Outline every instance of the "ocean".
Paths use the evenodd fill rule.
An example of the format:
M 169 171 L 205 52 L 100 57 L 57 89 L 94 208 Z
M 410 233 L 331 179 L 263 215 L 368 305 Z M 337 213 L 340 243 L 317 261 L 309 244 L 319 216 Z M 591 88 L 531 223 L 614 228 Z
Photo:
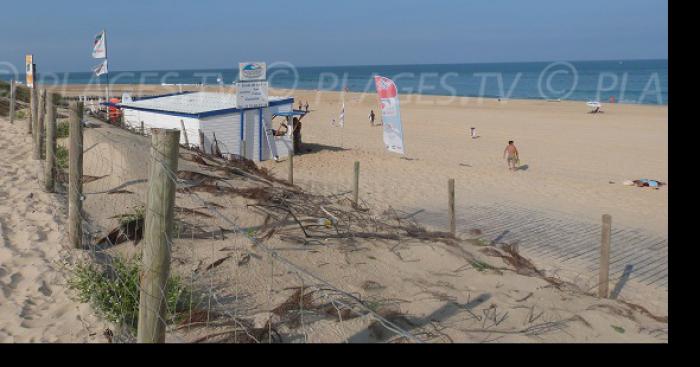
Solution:
M 613 61 L 534 62 L 416 65 L 341 66 L 335 67 L 295 67 L 289 63 L 277 62 L 268 64 L 268 80 L 273 88 L 362 92 L 374 93 L 373 75 L 380 75 L 394 79 L 401 94 L 415 94 L 495 98 L 597 101 L 642 104 L 668 104 L 668 60 L 617 60 Z M 219 83 L 229 85 L 237 79 L 238 69 L 225 69 L 125 71 L 111 72 L 109 78 L 112 84 L 202 84 L 215 85 Z M 44 84 L 104 84 L 107 80 L 105 75 L 98 78 L 89 72 L 66 72 L 62 73 L 40 73 L 38 80 Z M 0 78 L 9 80 L 9 76 L 0 74 Z

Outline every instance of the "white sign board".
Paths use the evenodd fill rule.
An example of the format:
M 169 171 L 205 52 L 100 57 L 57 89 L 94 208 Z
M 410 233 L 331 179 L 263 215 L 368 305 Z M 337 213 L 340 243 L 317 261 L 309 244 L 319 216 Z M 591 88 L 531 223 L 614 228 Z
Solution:
M 29 88 L 33 88 L 34 80 L 34 72 L 35 66 L 33 62 L 33 55 L 28 53 L 25 57 L 25 66 L 26 84 Z
M 236 95 L 237 107 L 240 109 L 256 108 L 263 107 L 268 107 L 268 82 L 264 81 L 260 81 L 256 82 L 240 82 L 236 83 L 237 92 Z
M 261 81 L 266 80 L 266 63 L 262 62 L 247 62 L 245 63 L 239 63 L 239 74 L 238 81 Z

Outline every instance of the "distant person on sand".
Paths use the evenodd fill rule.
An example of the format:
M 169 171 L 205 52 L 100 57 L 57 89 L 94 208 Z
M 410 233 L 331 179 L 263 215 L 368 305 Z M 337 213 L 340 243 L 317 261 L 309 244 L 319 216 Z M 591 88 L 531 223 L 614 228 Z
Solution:
M 470 130 L 471 138 L 473 139 L 477 138 L 476 132 L 476 128 L 475 127 L 471 127 Z
M 309 110 L 309 104 L 307 100 L 305 104 L 304 108 L 305 106 L 305 111 L 308 112 Z
M 519 162 L 519 154 L 517 149 L 515 146 L 513 141 L 509 141 L 507 146 L 504 151 L 504 158 L 507 159 L 507 163 L 510 170 L 516 170 Z
M 299 105 L 298 109 L 301 110 L 302 110 L 302 103 L 300 99 L 299 104 Z
M 369 115 L 369 119 L 371 126 L 374 126 L 375 118 L 375 114 L 373 110 L 371 110 Z

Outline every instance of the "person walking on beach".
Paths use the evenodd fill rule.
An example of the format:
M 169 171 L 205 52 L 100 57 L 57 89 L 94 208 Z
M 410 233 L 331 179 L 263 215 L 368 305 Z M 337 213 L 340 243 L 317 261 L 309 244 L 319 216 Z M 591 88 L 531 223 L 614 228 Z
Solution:
M 305 112 L 308 112 L 309 110 L 309 105 L 308 100 L 307 100 L 304 107 L 305 107 Z
M 472 139 L 476 139 L 477 137 L 476 133 L 476 129 L 475 127 L 471 127 L 470 129 L 471 133 L 471 137 Z
M 299 103 L 299 107 L 298 108 L 301 112 L 302 108 L 302 103 L 300 99 Z
M 514 144 L 514 141 L 509 141 L 504 151 L 504 159 L 507 159 L 507 163 L 510 170 L 516 170 L 519 162 L 519 153 L 517 149 Z
M 375 114 L 373 110 L 371 110 L 369 115 L 369 119 L 371 126 L 374 126 L 375 116 Z

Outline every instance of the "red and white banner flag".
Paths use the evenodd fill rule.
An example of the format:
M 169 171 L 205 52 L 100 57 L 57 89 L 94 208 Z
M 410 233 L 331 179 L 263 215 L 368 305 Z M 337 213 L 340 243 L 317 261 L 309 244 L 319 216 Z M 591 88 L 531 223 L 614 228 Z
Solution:
M 93 68 L 93 72 L 99 77 L 100 75 L 107 74 L 108 72 L 108 61 L 105 59 L 102 63 Z
M 383 137 L 386 149 L 391 152 L 405 154 L 401 116 L 399 106 L 398 90 L 394 82 L 388 78 L 380 76 L 375 76 L 375 84 L 377 92 L 381 102 L 381 109 L 383 121 Z
M 106 33 L 107 32 L 103 31 L 96 35 L 93 45 L 93 49 L 92 56 L 94 58 L 107 58 L 106 43 Z

